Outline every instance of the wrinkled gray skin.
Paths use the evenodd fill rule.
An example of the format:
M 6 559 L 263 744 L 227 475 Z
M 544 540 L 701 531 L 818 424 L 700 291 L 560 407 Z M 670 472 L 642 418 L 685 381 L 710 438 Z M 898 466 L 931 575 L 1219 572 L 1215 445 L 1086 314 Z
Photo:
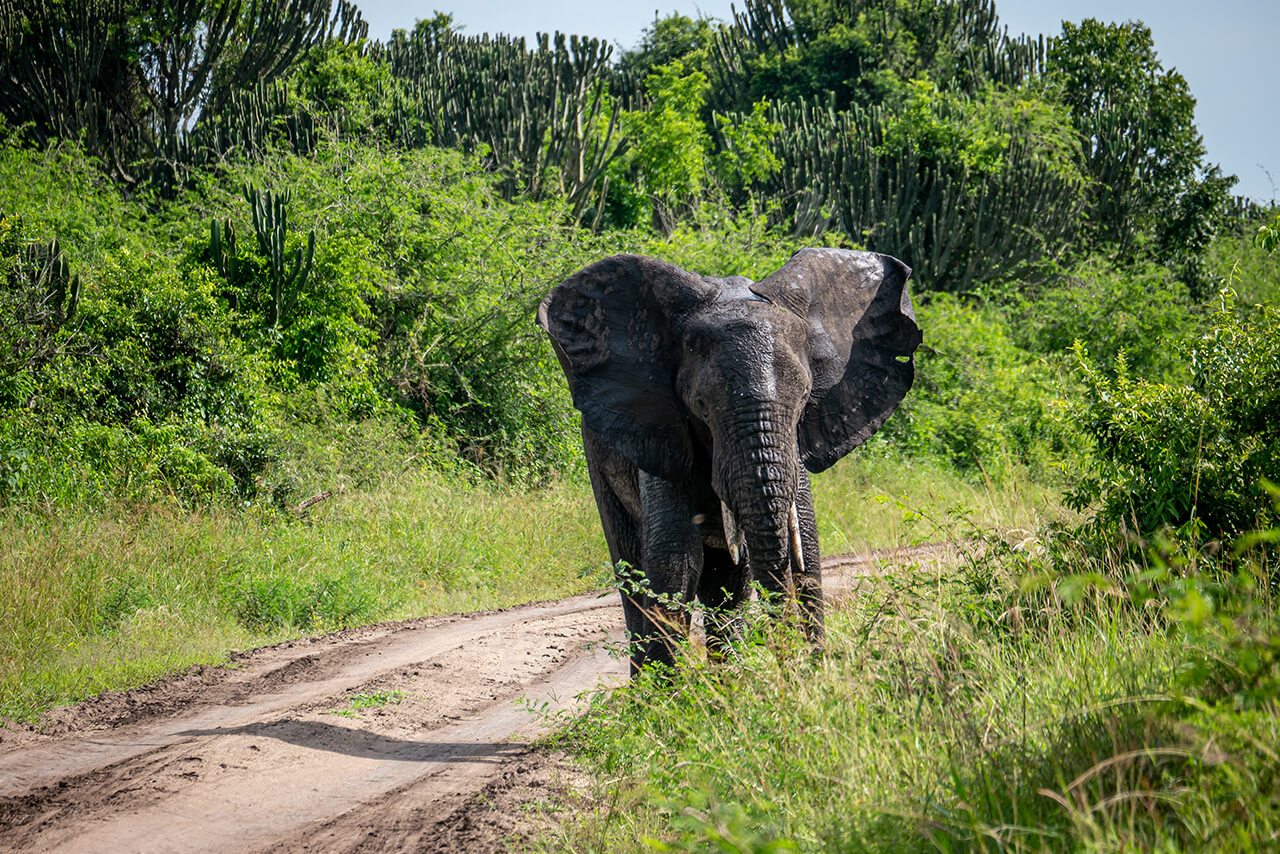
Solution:
M 765 281 L 702 278 L 656 259 L 621 254 L 588 266 L 552 290 L 539 307 L 538 322 L 550 334 L 582 417 L 585 458 L 613 562 L 625 561 L 647 581 L 648 591 L 622 591 L 627 627 L 633 643 L 632 672 L 651 661 L 672 662 L 672 641 L 688 631 L 687 615 L 654 599 L 663 595 L 708 606 L 708 643 L 717 651 L 735 634 L 735 615 L 755 582 L 794 601 L 810 639 L 821 640 L 823 620 L 818 542 L 808 473 L 823 471 L 875 432 L 902 400 L 914 377 L 913 354 L 921 339 L 906 286 L 910 269 L 894 258 L 874 253 L 806 248 Z

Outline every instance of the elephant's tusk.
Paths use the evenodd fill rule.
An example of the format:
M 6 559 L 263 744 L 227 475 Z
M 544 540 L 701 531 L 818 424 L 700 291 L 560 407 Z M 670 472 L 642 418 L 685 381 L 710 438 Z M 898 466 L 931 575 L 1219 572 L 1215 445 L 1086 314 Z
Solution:
M 722 516 L 726 541 L 730 555 L 735 565 L 740 565 L 741 552 L 744 542 L 744 535 L 726 504 L 722 500 Z
M 803 573 L 804 569 L 803 546 L 802 547 L 797 505 L 793 502 L 790 508 L 788 518 L 789 540 L 793 569 L 793 573 Z

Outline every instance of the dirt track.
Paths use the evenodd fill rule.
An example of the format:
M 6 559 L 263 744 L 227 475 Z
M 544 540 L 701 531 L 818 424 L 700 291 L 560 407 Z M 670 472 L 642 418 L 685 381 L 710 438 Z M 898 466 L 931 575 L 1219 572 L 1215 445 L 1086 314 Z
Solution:
M 479 614 L 408 621 L 287 643 L 238 655 L 229 667 L 203 668 L 126 693 L 110 693 L 54 714 L 42 734 L 0 728 L 0 850 L 53 852 L 376 851 L 498 849 L 511 824 L 498 809 L 477 807 L 478 794 L 543 785 L 546 771 L 530 760 L 527 743 L 545 730 L 545 719 L 530 714 L 526 705 L 572 710 L 581 693 L 625 678 L 626 663 L 611 653 L 622 637 L 621 608 L 612 592 Z M 921 557 L 920 549 L 905 555 L 840 556 L 823 561 L 828 586 L 836 593 L 884 562 Z M 353 710 L 351 697 L 398 691 L 399 701 Z

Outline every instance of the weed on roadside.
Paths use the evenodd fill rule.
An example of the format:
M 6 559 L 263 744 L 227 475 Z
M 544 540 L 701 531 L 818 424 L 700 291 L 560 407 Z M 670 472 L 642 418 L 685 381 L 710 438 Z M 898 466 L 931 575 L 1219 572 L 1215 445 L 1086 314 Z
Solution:
M 1280 718 L 1275 666 L 1276 614 L 1256 580 L 1236 589 L 1201 587 L 1186 566 L 1143 588 L 1118 565 L 1091 563 L 1082 544 L 1059 528 L 1014 540 L 982 543 L 952 572 L 905 566 L 861 581 L 855 596 L 829 615 L 826 654 L 814 658 L 777 654 L 778 644 L 756 643 L 724 663 L 712 664 L 690 649 L 675 669 L 654 669 L 608 697 L 597 697 L 585 718 L 563 730 L 560 740 L 598 781 L 583 798 L 587 821 L 562 828 L 547 848 L 574 850 L 893 851 L 1266 850 L 1280 841 L 1280 800 L 1276 800 Z M 1204 610 L 1209 589 L 1219 597 Z

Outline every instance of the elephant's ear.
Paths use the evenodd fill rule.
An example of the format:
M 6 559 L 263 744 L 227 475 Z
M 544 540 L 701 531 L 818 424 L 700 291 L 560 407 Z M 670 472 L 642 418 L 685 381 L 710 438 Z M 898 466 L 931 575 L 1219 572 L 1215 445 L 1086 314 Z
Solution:
M 538 323 L 549 333 L 566 374 L 575 406 L 582 412 L 584 424 L 643 471 L 672 481 L 686 474 L 693 461 L 692 440 L 686 416 L 675 391 L 675 374 L 682 345 L 677 331 L 684 316 L 715 294 L 714 289 L 696 276 L 670 264 L 642 256 L 620 255 L 601 260 L 579 271 L 551 291 L 538 308 Z
M 833 249 L 805 249 L 796 253 L 779 271 L 752 288 L 759 294 L 808 317 L 810 327 L 810 355 L 813 389 L 798 429 L 799 448 L 806 467 L 816 473 L 824 470 L 876 432 L 901 401 L 914 380 L 913 354 L 922 339 L 906 284 L 912 270 L 894 257 L 875 253 Z

